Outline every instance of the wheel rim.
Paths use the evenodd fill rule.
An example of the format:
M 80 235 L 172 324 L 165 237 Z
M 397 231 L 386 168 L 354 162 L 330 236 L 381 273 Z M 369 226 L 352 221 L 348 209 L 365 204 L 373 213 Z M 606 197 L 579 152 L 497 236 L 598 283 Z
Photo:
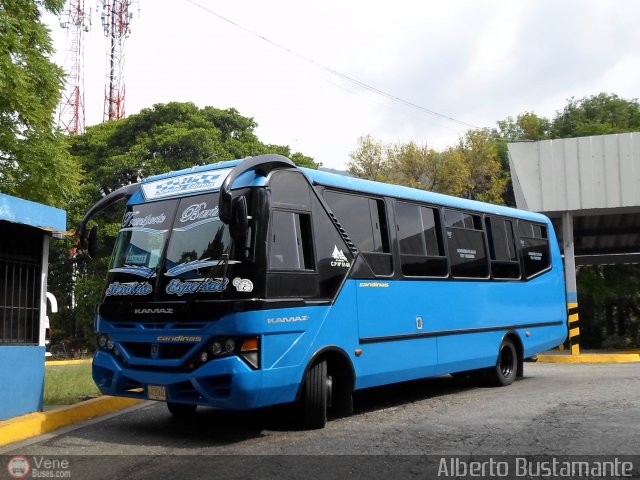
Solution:
M 506 378 L 512 375 L 514 367 L 514 355 L 512 350 L 508 345 L 504 345 L 501 350 L 500 355 L 500 362 L 499 366 L 503 376 Z

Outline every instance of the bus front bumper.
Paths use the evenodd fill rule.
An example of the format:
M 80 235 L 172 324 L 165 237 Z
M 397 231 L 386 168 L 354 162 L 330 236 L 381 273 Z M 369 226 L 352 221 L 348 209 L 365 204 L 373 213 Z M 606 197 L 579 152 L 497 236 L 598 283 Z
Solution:
M 236 356 L 225 357 L 211 361 L 192 371 L 158 370 L 146 367 L 128 367 L 110 353 L 98 349 L 93 361 L 93 379 L 103 394 L 164 401 L 177 403 L 205 405 L 223 409 L 243 410 L 264 407 L 261 397 L 263 374 L 262 370 L 253 370 L 246 363 Z

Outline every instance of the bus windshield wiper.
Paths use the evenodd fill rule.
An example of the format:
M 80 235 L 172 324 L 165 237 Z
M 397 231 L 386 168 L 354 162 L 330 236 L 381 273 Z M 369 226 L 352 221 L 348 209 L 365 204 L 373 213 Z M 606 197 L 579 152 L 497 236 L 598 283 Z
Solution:
M 184 309 L 188 311 L 195 300 L 203 289 L 203 287 L 208 279 L 215 281 L 221 267 L 223 268 L 221 280 L 222 286 L 221 294 L 224 289 L 225 285 L 224 283 L 226 278 L 229 261 L 229 254 L 224 252 L 218 262 L 210 267 L 202 280 L 184 306 Z

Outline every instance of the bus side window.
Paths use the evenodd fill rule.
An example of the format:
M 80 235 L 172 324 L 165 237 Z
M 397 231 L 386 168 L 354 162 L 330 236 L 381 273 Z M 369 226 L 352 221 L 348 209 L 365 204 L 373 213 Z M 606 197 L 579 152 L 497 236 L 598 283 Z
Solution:
M 309 214 L 275 210 L 272 215 L 270 238 L 271 246 L 269 260 L 269 269 L 274 270 L 314 270 L 313 252 L 311 241 L 311 223 Z
M 393 265 L 389 242 L 385 208 L 382 200 L 359 195 L 348 194 L 327 190 L 324 194 L 325 200 L 358 248 L 373 271 L 375 275 L 386 276 L 393 274 Z
M 485 219 L 488 238 L 488 242 L 490 253 L 492 276 L 497 279 L 520 279 L 520 265 L 516 248 L 513 230 L 513 221 L 501 218 L 487 216 Z
M 451 273 L 453 277 L 464 278 L 487 278 L 489 274 L 489 268 L 481 220 L 479 215 L 448 209 L 444 211 L 449 259 L 451 263 Z
M 546 226 L 524 221 L 519 221 L 518 226 L 520 237 L 520 246 L 522 253 L 525 277 L 530 278 L 549 268 L 550 264 L 549 242 Z
M 406 276 L 416 276 L 445 277 L 448 272 L 447 261 L 444 254 L 439 213 L 437 209 L 404 202 L 396 201 L 395 206 L 396 224 L 402 272 Z

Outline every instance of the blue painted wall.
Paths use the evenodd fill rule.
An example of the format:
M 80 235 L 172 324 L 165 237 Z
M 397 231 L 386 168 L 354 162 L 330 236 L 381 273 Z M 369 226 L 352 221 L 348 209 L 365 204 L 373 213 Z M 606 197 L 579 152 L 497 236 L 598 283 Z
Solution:
M 45 346 L 2 346 L 0 350 L 0 420 L 38 411 L 42 409 L 44 387 L 45 355 Z

